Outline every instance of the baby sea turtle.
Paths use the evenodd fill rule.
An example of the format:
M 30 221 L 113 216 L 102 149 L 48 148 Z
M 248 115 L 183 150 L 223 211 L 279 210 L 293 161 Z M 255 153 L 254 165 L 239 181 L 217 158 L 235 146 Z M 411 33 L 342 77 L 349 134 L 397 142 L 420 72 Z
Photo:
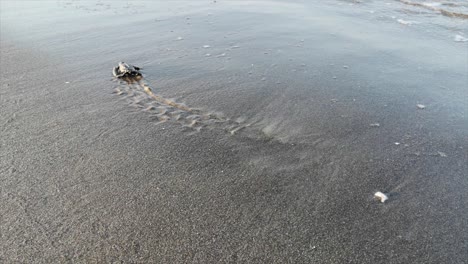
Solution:
M 119 62 L 119 65 L 113 68 L 113 75 L 118 78 L 127 77 L 141 76 L 140 69 L 140 68 L 136 66 L 130 65 L 124 62 Z

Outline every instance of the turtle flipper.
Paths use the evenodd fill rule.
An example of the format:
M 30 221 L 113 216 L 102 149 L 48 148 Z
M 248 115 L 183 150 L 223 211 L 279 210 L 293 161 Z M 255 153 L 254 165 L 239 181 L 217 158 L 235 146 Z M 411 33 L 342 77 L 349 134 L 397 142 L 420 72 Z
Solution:
M 119 71 L 119 67 L 114 67 L 113 70 L 113 75 L 118 78 L 123 76 L 121 72 Z

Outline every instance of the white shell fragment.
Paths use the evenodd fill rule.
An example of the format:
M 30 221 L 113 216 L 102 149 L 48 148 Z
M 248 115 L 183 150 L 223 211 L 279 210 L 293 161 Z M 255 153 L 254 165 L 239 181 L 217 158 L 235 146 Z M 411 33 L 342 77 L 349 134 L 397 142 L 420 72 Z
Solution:
M 461 35 L 455 35 L 454 40 L 454 41 L 459 42 L 468 42 L 468 38 L 465 37 Z
M 437 152 L 440 157 L 447 157 L 447 154 L 443 152 L 439 151 Z
M 381 202 L 384 203 L 387 199 L 388 201 L 388 196 L 383 193 L 379 191 L 375 193 L 374 196 L 377 199 Z
M 418 22 L 414 21 L 409 21 L 401 19 L 397 19 L 397 22 L 403 25 L 406 25 L 419 24 Z
M 378 123 L 372 123 L 371 122 L 370 127 L 380 127 L 380 124 Z
M 417 108 L 420 109 L 424 109 L 427 107 L 425 105 L 421 104 L 417 104 Z

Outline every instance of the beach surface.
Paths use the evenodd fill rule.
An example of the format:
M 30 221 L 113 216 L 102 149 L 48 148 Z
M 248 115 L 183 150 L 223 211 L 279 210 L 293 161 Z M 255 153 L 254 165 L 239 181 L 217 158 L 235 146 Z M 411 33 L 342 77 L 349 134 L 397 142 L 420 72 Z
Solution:
M 179 2 L 119 1 L 1 1 L 0 22 L 0 263 L 412 263 L 468 263 L 468 62 L 467 19 L 400 1 L 331 1 L 325 4 L 320 1 L 183 1 Z M 143 79 L 131 83 L 113 78 L 111 69 L 121 60 L 142 67 Z M 465 5 L 449 5 L 449 12 L 467 13 Z M 373 197 L 378 190 L 390 197 L 384 204 Z

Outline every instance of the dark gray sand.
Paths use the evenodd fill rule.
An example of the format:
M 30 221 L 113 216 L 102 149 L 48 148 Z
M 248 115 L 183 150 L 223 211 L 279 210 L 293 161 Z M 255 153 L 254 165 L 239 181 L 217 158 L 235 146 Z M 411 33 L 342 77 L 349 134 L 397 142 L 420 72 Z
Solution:
M 181 3 L 168 5 L 143 2 L 125 6 L 124 2 L 48 2 L 47 16 L 40 6 L 19 6 L 2 0 L 1 22 L 0 153 L 0 263 L 351 263 L 468 263 L 468 123 L 467 119 L 468 55 L 466 43 L 453 41 L 453 34 L 465 34 L 445 29 L 467 24 L 446 18 L 419 16 L 410 19 L 398 7 L 390 8 L 339 1 L 332 5 L 277 2 L 257 2 L 248 6 L 241 3 L 208 1 L 192 6 Z M 149 97 L 142 86 L 112 79 L 111 70 L 121 59 L 143 67 L 144 81 L 156 96 L 191 109 L 186 111 Z M 377 190 L 386 193 L 390 199 L 382 204 L 372 197 Z M 444 30 L 438 24 L 424 23 L 425 19 L 447 19 Z M 422 23 L 403 26 L 394 15 Z

